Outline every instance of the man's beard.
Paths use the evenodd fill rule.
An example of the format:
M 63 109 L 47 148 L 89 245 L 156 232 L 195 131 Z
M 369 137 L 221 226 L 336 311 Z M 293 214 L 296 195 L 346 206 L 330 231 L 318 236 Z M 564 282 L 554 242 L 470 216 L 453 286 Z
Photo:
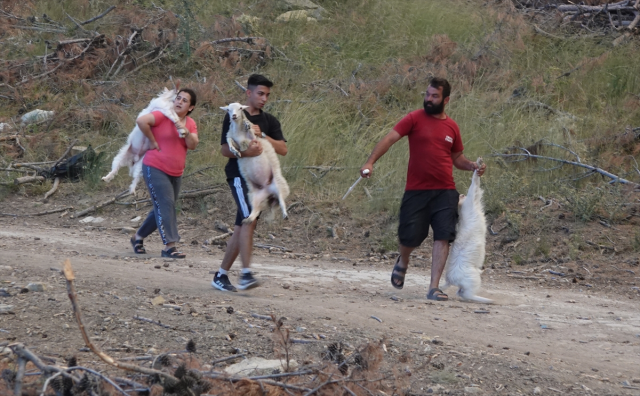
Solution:
M 444 101 L 445 100 L 441 101 L 439 105 L 432 104 L 434 103 L 430 101 L 424 101 L 424 104 L 423 102 L 425 112 L 430 115 L 436 115 L 440 114 L 444 112 L 444 105 L 445 107 Z

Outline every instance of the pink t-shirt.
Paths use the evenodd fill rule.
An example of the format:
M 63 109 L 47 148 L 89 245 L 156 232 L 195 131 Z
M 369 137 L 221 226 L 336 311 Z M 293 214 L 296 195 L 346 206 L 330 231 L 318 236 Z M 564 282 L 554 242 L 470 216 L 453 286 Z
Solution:
M 185 139 L 179 137 L 175 124 L 163 114 L 159 111 L 154 111 L 155 123 L 151 129 L 161 151 L 155 150 L 150 150 L 146 152 L 143 160 L 143 164 L 160 170 L 171 176 L 177 177 L 182 175 L 185 168 L 187 149 Z M 192 133 L 197 134 L 197 127 L 195 121 L 187 116 L 186 119 L 186 128 Z
M 408 165 L 406 191 L 417 190 L 455 189 L 455 183 L 453 177 L 453 166 L 452 153 L 463 151 L 463 146 L 458 125 L 449 117 L 443 120 L 426 114 L 423 108 L 410 113 L 401 120 L 393 129 L 402 136 L 408 136 L 410 157 Z

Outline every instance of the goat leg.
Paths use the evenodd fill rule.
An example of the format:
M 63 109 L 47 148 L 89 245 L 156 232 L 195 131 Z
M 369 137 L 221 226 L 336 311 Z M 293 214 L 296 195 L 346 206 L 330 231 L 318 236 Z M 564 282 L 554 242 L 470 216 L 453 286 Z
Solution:
M 231 152 L 238 158 L 242 157 L 241 156 L 239 148 L 238 148 L 236 143 L 232 138 L 228 137 L 227 140 L 228 145 Z

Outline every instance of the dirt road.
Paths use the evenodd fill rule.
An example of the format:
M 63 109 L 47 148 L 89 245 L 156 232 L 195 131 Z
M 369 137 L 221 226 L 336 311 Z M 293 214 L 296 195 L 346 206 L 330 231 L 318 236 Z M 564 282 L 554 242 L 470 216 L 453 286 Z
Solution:
M 448 303 L 428 302 L 425 297 L 429 271 L 421 268 L 410 268 L 404 290 L 396 291 L 389 283 L 390 263 L 323 259 L 289 258 L 257 251 L 254 268 L 263 286 L 246 292 L 224 293 L 212 289 L 210 271 L 217 269 L 223 252 L 215 248 L 208 253 L 199 245 L 184 245 L 188 258 L 182 262 L 159 258 L 160 243 L 152 238 L 147 243 L 148 256 L 132 255 L 127 236 L 117 231 L 86 231 L 82 227 L 60 228 L 8 220 L 0 229 L 0 279 L 11 296 L 2 298 L 0 303 L 14 305 L 14 315 L 0 315 L 1 338 L 22 342 L 39 353 L 60 358 L 80 353 L 79 359 L 98 363 L 94 355 L 77 352 L 84 346 L 71 315 L 63 280 L 57 270 L 65 258 L 70 258 L 78 280 L 79 297 L 93 340 L 117 356 L 130 356 L 148 351 L 181 350 L 190 337 L 197 341 L 203 361 L 241 351 L 268 357 L 273 355 L 268 322 L 252 317 L 250 313 L 284 315 L 294 337 L 311 342 L 293 346 L 293 357 L 301 362 L 319 361 L 321 351 L 330 343 L 342 341 L 346 348 L 355 348 L 361 343 L 385 338 L 385 363 L 411 374 L 405 382 L 412 395 L 433 392 L 501 394 L 594 394 L 640 395 L 640 315 L 637 299 L 587 286 L 567 289 L 562 280 L 540 272 L 527 276 L 489 269 L 483 276 L 483 295 L 496 301 L 490 306 L 463 302 L 453 296 Z M 44 282 L 48 290 L 20 294 L 20 290 L 30 282 Z M 176 327 L 173 331 L 133 319 L 136 314 Z M 151 304 L 159 296 L 182 310 Z M 428 356 L 437 354 L 427 366 Z M 227 314 L 227 307 L 233 307 L 234 313 Z

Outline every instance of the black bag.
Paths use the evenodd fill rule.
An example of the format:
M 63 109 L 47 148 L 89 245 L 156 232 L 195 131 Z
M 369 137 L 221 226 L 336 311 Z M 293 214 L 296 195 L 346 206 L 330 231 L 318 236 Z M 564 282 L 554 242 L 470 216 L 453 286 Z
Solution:
M 88 145 L 87 149 L 67 159 L 62 161 L 48 170 L 43 171 L 41 175 L 47 178 L 53 179 L 57 177 L 64 179 L 68 179 L 73 182 L 80 181 L 81 177 L 98 165 L 103 153 L 96 154 L 92 147 Z

